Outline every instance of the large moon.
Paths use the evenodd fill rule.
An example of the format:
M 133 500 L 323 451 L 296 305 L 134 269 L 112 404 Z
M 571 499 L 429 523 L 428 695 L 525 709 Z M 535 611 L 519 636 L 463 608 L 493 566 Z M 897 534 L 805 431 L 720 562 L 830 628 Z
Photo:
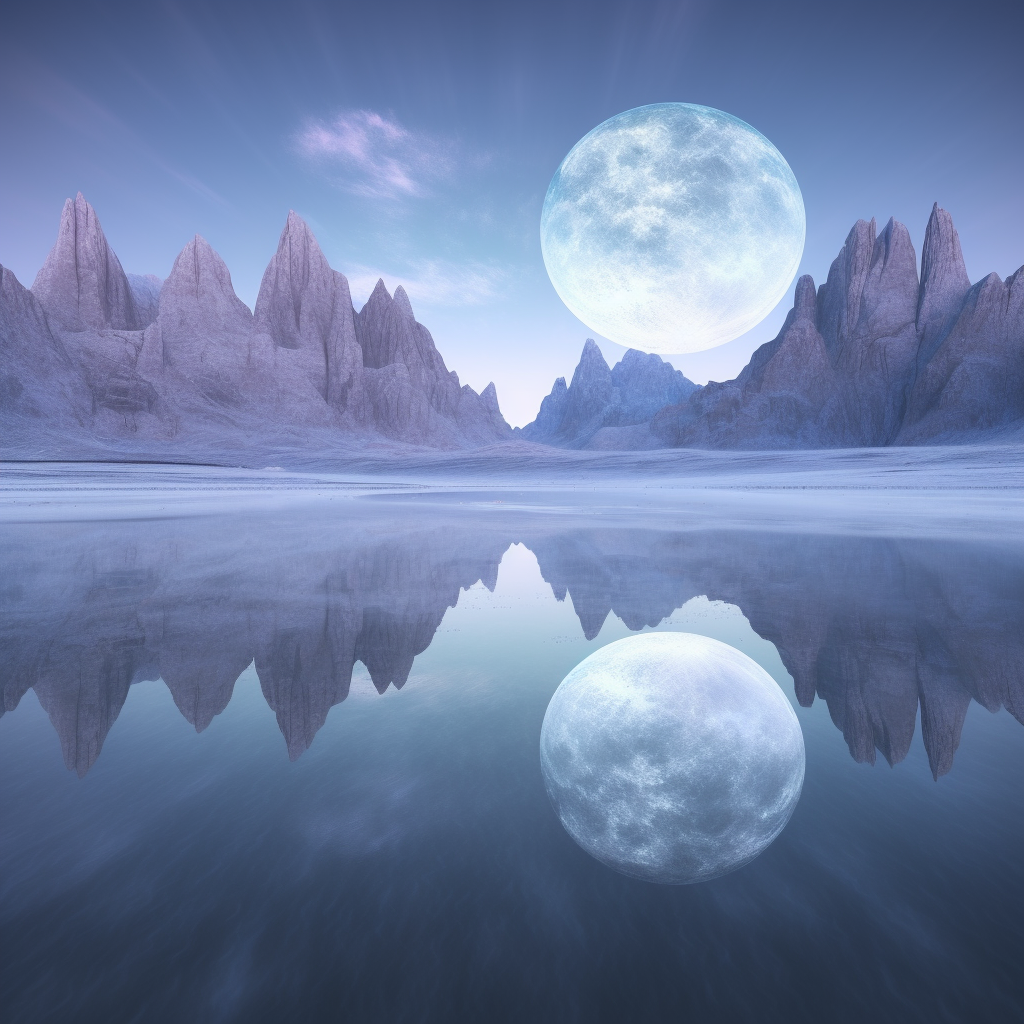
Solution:
M 724 111 L 689 103 L 659 103 L 628 110 L 598 125 L 573 147 L 553 176 L 540 216 L 543 259 L 553 286 L 568 308 L 590 328 L 616 343 L 649 352 L 679 354 L 709 349 L 734 339 L 758 324 L 786 294 L 799 266 L 805 239 L 805 213 L 801 192 L 790 166 L 772 143 L 751 126 Z
M 688 633 L 649 633 L 622 639 L 596 651 L 568 674 L 552 697 L 544 717 L 540 744 L 541 766 L 548 794 L 565 829 L 584 850 L 605 864 L 628 875 L 658 883 L 683 884 L 713 879 L 753 860 L 781 833 L 799 800 L 806 766 L 802 729 L 788 700 L 769 674 L 745 654 L 719 641 Z

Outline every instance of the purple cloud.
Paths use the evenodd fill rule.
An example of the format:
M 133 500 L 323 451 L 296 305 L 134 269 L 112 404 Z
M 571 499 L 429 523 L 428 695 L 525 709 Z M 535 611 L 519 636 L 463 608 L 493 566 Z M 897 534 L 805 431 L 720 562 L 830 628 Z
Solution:
M 348 191 L 373 198 L 399 199 L 422 196 L 429 193 L 431 184 L 450 175 L 452 163 L 448 144 L 422 133 L 412 132 L 395 121 L 369 109 L 342 112 L 329 121 L 311 121 L 297 134 L 296 141 L 298 151 L 310 160 L 340 168 L 345 174 L 337 183 Z

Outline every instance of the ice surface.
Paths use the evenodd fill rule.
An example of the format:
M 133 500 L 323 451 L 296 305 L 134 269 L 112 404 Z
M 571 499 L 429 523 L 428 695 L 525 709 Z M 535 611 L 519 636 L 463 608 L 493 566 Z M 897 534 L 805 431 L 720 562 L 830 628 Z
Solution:
M 9 463 L 2 466 L 0 522 L 219 513 L 248 509 L 350 501 L 376 495 L 391 502 L 472 507 L 489 513 L 519 511 L 591 521 L 659 521 L 690 529 L 710 527 L 911 536 L 1018 536 L 1024 519 L 1024 446 L 888 448 L 822 452 L 754 453 L 679 451 L 593 453 L 569 451 L 522 443 L 463 453 L 389 451 L 337 453 L 330 468 L 285 469 L 275 460 L 258 469 L 191 465 L 153 465 Z
M 802 705 L 822 697 L 856 760 L 898 762 L 908 754 L 919 714 L 933 773 L 949 771 L 970 700 L 1024 717 L 1024 559 L 1020 491 L 823 491 L 669 488 L 494 489 L 293 474 L 176 467 L 92 467 L 4 469 L 0 525 L 0 573 L 5 584 L 0 634 L 0 710 L 11 711 L 32 686 L 57 729 L 69 768 L 83 773 L 93 764 L 133 682 L 161 677 L 187 720 L 201 730 L 228 704 L 236 677 L 252 662 L 293 758 L 308 747 L 331 706 L 345 699 L 354 660 L 363 660 L 377 689 L 402 685 L 448 610 L 478 579 L 493 590 L 504 551 L 523 543 L 535 556 L 540 575 L 558 601 L 569 599 L 583 637 L 595 639 L 612 613 L 631 631 L 658 625 L 689 600 L 701 595 L 739 607 L 756 633 L 775 644 Z

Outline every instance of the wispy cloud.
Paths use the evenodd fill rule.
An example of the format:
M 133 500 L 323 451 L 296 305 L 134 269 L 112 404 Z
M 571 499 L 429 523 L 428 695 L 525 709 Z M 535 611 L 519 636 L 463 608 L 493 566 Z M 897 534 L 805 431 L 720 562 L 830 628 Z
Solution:
M 460 307 L 484 304 L 500 296 L 508 279 L 508 273 L 501 268 L 481 263 L 460 264 L 436 260 L 428 260 L 414 264 L 406 274 L 393 274 L 363 266 L 352 268 L 348 275 L 351 291 L 355 302 L 360 305 L 368 298 L 378 279 L 382 278 L 391 293 L 399 284 L 405 289 L 415 308 L 418 304 L 433 307 Z
M 335 180 L 346 191 L 374 198 L 402 199 L 427 195 L 437 183 L 451 176 L 454 164 L 451 143 L 424 133 L 411 131 L 392 119 L 370 110 L 357 110 L 340 113 L 330 121 L 309 121 L 297 135 L 295 140 L 298 151 L 313 162 L 341 170 L 344 176 Z

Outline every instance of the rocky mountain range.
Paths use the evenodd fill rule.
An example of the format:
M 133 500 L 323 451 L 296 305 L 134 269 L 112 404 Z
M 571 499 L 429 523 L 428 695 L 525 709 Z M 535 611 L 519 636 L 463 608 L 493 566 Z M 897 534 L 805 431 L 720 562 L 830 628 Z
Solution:
M 609 368 L 599 348 L 592 339 L 588 339 L 570 385 L 560 376 L 549 394 L 542 402 L 537 418 L 516 433 L 526 440 L 571 448 L 612 449 L 635 449 L 661 447 L 648 428 L 652 419 L 661 408 L 682 403 L 697 389 L 696 385 L 656 355 L 630 350 L 613 368 Z
M 179 253 L 167 280 L 126 274 L 107 241 L 92 206 L 80 195 L 64 204 L 57 241 L 29 291 L 7 269 L 0 267 L 0 414 L 5 455 L 71 457 L 81 446 L 102 442 L 119 455 L 142 451 L 184 458 L 288 444 L 330 447 L 346 441 L 383 439 L 442 448 L 473 447 L 510 437 L 492 383 L 479 395 L 448 370 L 427 329 L 416 320 L 406 292 L 399 286 L 392 297 L 381 280 L 360 312 L 354 310 L 346 277 L 331 268 L 304 220 L 290 212 L 252 311 L 236 297 L 226 264 L 202 237 L 197 236 Z
M 698 595 L 737 605 L 757 633 L 775 645 L 803 706 L 822 698 L 856 761 L 874 762 L 877 751 L 892 765 L 907 756 L 919 717 L 933 774 L 949 772 L 971 702 L 1024 719 L 1024 604 L 1021 552 L 968 543 L 863 537 L 601 527 L 581 529 L 489 514 L 482 522 L 419 510 L 405 516 L 378 504 L 372 516 L 321 516 L 314 531 L 293 514 L 34 524 L 0 532 L 0 556 L 18 586 L 7 588 L 0 625 L 0 713 L 12 711 L 31 687 L 58 732 L 67 768 L 83 775 L 94 762 L 134 683 L 162 678 L 181 714 L 200 732 L 227 707 L 238 676 L 252 664 L 293 760 L 310 746 L 332 707 L 346 699 L 355 662 L 363 662 L 377 691 L 402 686 L 461 591 L 479 580 L 493 591 L 503 555 L 511 543 L 526 544 L 556 599 L 571 601 L 584 637 L 594 639 L 611 613 L 633 630 L 658 625 Z
M 879 234 L 874 221 L 857 221 L 821 288 L 807 275 L 796 284 L 794 305 L 776 339 L 760 347 L 735 380 L 698 387 L 658 357 L 631 350 L 611 369 L 595 343 L 589 340 L 570 383 L 559 377 L 532 424 L 514 431 L 504 422 L 492 383 L 479 395 L 450 372 L 400 286 L 391 296 L 381 280 L 360 312 L 354 310 L 346 277 L 331 268 L 304 220 L 290 212 L 252 311 L 235 296 L 227 266 L 199 235 L 180 252 L 167 280 L 124 273 L 90 205 L 80 196 L 65 203 L 57 241 L 29 290 L 0 266 L 0 454 L 11 459 L 137 459 L 247 464 L 264 457 L 329 459 L 332 453 L 398 445 L 459 451 L 512 440 L 568 449 L 813 449 L 1015 440 L 1024 434 L 1024 272 L 1002 280 L 994 273 L 971 286 L 950 214 L 935 205 L 926 229 L 920 273 L 908 230 L 892 218 Z
M 1024 434 L 1024 267 L 1003 281 L 994 273 L 971 286 L 951 216 L 935 204 L 926 229 L 919 277 L 916 254 L 906 227 L 892 218 L 879 234 L 874 221 L 857 221 L 822 285 L 817 290 L 810 275 L 798 279 L 793 306 L 777 338 L 759 348 L 735 380 L 695 387 L 656 358 L 630 351 L 611 372 L 593 341 L 588 342 L 569 388 L 560 377 L 533 422 L 521 430 L 524 438 L 572 448 L 645 448 L 668 447 L 755 449 L 860 447 L 972 442 Z M 648 394 L 661 394 L 653 378 L 680 392 L 651 414 L 637 404 L 625 410 L 609 376 L 632 377 L 642 364 L 649 377 Z

